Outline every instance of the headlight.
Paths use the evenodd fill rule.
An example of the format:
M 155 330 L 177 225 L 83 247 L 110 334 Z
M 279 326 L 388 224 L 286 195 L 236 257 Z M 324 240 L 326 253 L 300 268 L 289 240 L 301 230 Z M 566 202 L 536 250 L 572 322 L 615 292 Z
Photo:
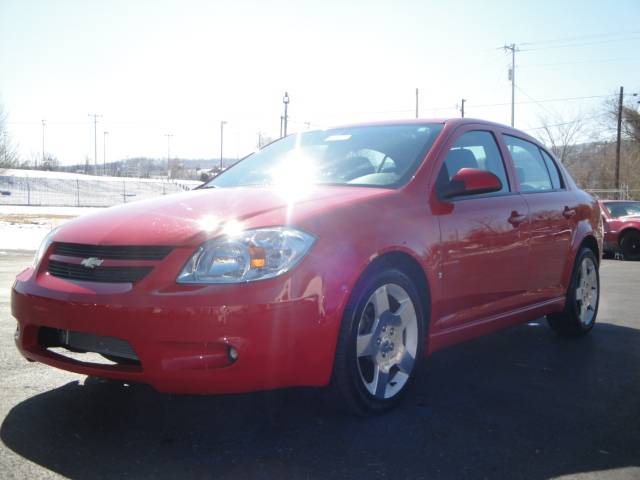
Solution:
M 37 267 L 41 260 L 43 256 L 53 241 L 53 238 L 60 227 L 56 227 L 49 232 L 42 241 L 34 257 L 33 266 Z
M 177 283 L 237 283 L 272 278 L 291 270 L 307 253 L 315 241 L 315 237 L 305 232 L 290 227 L 274 227 L 243 231 L 233 236 L 224 236 L 208 241 L 201 245 L 187 263 L 177 278 Z

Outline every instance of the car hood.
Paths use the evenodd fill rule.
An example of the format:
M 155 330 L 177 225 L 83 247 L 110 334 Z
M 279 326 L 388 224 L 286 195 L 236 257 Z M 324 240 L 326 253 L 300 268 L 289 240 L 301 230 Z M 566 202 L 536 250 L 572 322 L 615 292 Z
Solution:
M 347 203 L 365 201 L 371 198 L 389 193 L 393 190 L 374 188 L 342 186 L 313 186 L 302 195 L 291 196 L 276 187 L 248 187 L 201 189 L 113 207 L 78 218 L 62 226 L 55 236 L 54 241 L 101 245 L 193 245 L 221 234 L 225 226 L 238 223 L 243 229 L 296 223 L 319 213 L 343 206 Z

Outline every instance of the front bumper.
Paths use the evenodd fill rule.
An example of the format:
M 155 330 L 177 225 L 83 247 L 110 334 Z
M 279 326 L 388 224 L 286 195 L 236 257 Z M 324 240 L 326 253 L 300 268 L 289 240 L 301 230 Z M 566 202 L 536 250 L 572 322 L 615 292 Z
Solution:
M 207 394 L 242 392 L 293 386 L 325 386 L 330 379 L 339 318 L 337 311 L 329 313 L 323 304 L 324 284 L 316 277 L 283 278 L 243 285 L 194 286 L 175 286 L 162 290 L 138 286 L 134 289 L 108 292 L 109 286 L 55 278 L 46 273 L 28 269 L 19 275 L 12 289 L 12 312 L 18 323 L 16 343 L 22 354 L 28 359 L 77 373 L 126 381 L 147 383 L 162 392 Z M 107 365 L 82 361 L 59 355 L 44 345 L 39 334 L 43 327 L 115 338 L 127 342 L 135 352 L 140 363 Z M 239 356 L 234 362 L 229 356 L 231 345 Z

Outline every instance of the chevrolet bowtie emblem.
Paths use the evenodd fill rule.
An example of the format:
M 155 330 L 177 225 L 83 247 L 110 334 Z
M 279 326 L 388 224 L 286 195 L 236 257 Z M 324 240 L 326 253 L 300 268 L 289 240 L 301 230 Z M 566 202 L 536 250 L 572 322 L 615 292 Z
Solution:
M 82 260 L 81 263 L 84 267 L 92 269 L 102 264 L 104 260 L 95 257 L 91 257 Z

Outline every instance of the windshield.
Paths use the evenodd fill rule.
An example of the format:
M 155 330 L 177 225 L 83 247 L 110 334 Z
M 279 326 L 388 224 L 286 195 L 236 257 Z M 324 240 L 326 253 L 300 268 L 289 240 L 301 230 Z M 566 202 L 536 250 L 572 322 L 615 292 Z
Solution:
M 626 216 L 640 216 L 640 202 L 608 202 L 604 204 L 608 210 L 612 218 L 618 218 Z
M 293 182 L 300 184 L 322 184 L 397 187 L 407 182 L 427 153 L 441 129 L 443 124 L 413 124 L 407 125 L 361 126 L 308 132 L 291 135 L 273 143 L 248 157 L 210 181 L 204 187 L 231 187 L 287 184 Z

